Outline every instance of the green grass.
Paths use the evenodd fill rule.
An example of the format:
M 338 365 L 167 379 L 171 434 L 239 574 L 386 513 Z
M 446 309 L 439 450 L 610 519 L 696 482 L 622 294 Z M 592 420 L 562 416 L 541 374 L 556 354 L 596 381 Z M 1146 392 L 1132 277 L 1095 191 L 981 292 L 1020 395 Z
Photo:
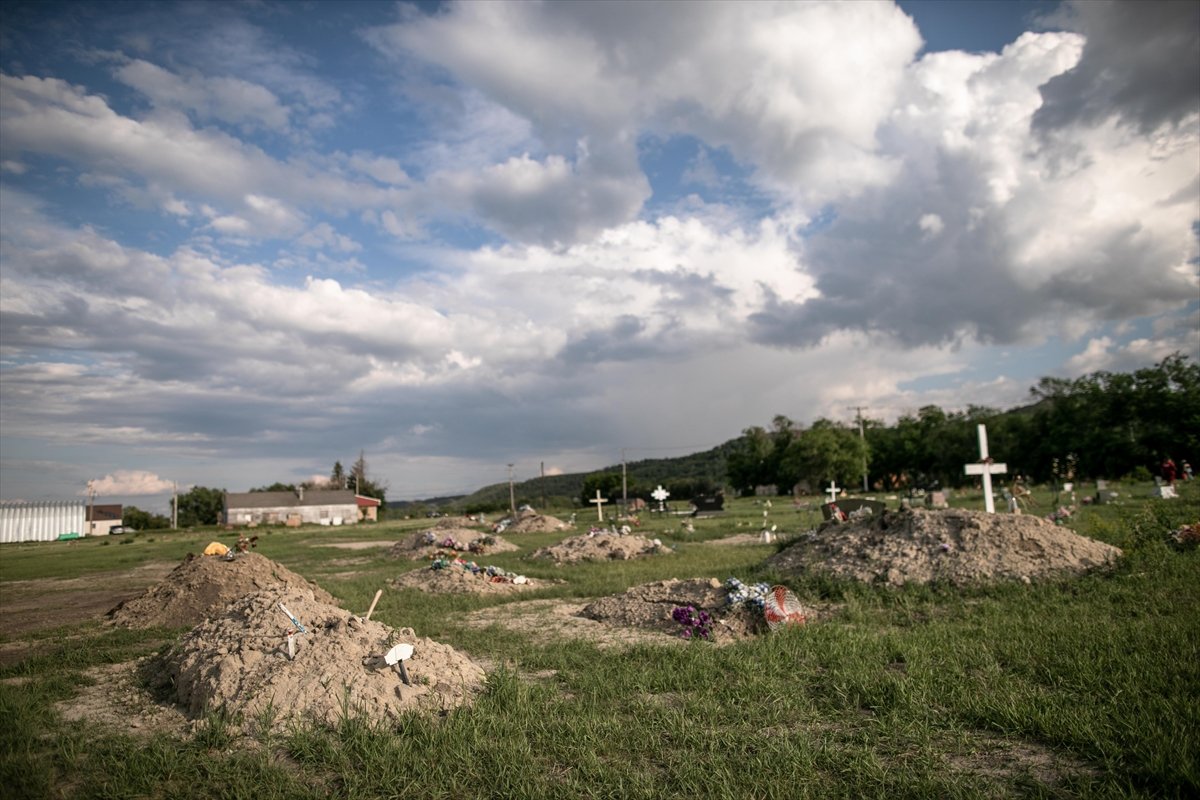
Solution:
M 1179 501 L 1148 501 L 1149 487 L 1127 487 L 1118 504 L 1082 507 L 1068 522 L 1072 529 L 1125 548 L 1127 556 L 1114 571 L 1069 581 L 963 589 L 940 587 L 881 588 L 815 578 L 787 580 L 802 598 L 836 603 L 840 611 L 826 622 L 720 648 L 699 641 L 684 647 L 639 646 L 623 652 L 464 625 L 463 616 L 478 608 L 540 597 L 591 597 L 667 577 L 770 578 L 761 565 L 773 546 L 705 547 L 699 541 L 760 528 L 763 508 L 750 500 L 737 500 L 723 518 L 698 521 L 696 534 L 681 534 L 678 517 L 644 517 L 641 531 L 677 546 L 674 555 L 641 561 L 559 567 L 526 559 L 532 549 L 561 539 L 560 533 L 513 536 L 521 551 L 481 559 L 536 577 L 560 577 L 569 581 L 517 599 L 386 591 L 373 617 L 441 640 L 497 665 L 475 705 L 440 718 L 409 717 L 387 726 L 348 713 L 334 727 L 294 727 L 285 734 L 249 739 L 235 737 L 228 717 L 210 714 L 187 739 L 151 738 L 60 721 L 53 704 L 75 696 L 91 668 L 151 653 L 167 633 L 111 631 L 92 623 L 30 637 L 30 656 L 0 669 L 0 781 L 10 797 L 317 798 L 438 797 L 822 798 L 827 797 L 1186 797 L 1200 793 L 1200 553 L 1168 545 L 1167 531 L 1200 520 L 1200 486 L 1182 483 Z M 353 551 L 321 546 L 339 540 L 391 539 L 424 523 L 413 520 L 354 529 L 260 532 L 259 551 L 322 584 L 348 608 L 363 611 L 388 578 L 421 564 L 385 559 L 383 548 Z M 7 581 L 96 574 L 149 561 L 178 559 L 229 533 L 140 534 L 126 547 L 105 547 L 96 540 L 5 547 L 0 553 L 0 592 Z M 775 501 L 769 520 L 787 532 L 811 523 L 788 503 Z M 980 497 L 965 495 L 952 502 L 979 508 Z M 362 558 L 360 564 L 329 565 L 331 558 Z

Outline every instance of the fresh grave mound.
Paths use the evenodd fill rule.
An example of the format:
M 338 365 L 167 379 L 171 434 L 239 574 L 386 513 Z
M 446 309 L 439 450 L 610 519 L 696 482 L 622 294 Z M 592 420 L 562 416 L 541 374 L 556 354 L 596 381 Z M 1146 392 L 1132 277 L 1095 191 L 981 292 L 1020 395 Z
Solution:
M 254 724 L 274 712 L 271 728 L 282 731 L 290 721 L 310 720 L 334 725 L 347 711 L 363 713 L 371 719 L 393 719 L 410 710 L 441 712 L 470 701 L 485 681 L 484 669 L 451 647 L 416 635 L 409 627 L 397 631 L 377 621 L 362 620 L 345 610 L 319 599 L 312 590 L 300 586 L 249 594 L 230 606 L 224 615 L 207 620 L 188 632 L 167 652 L 151 660 L 146 669 L 151 686 L 173 692 L 175 700 L 195 717 L 223 708 L 243 715 L 244 723 Z M 408 682 L 383 658 L 393 646 L 401 643 L 413 646 L 412 656 L 403 663 Z M 300 634 L 286 612 L 293 614 L 306 631 Z M 289 658 L 289 632 L 295 656 Z
M 593 531 L 586 534 L 568 538 L 557 544 L 541 548 L 532 553 L 533 558 L 550 559 L 559 564 L 587 561 L 626 560 L 671 553 L 672 549 L 664 545 L 657 539 L 651 540 L 641 536 L 599 531 Z
M 422 560 L 446 555 L 452 552 L 469 552 L 482 555 L 486 554 L 519 550 L 518 546 L 494 534 L 482 534 L 477 531 L 461 528 L 447 528 L 440 530 L 429 530 L 413 534 L 399 541 L 391 547 L 387 555 L 392 558 L 405 558 L 413 560 Z
M 821 572 L 860 581 L 892 584 L 944 582 L 959 585 L 1005 580 L 1029 580 L 1067 574 L 1077 574 L 1113 563 L 1122 554 L 1119 549 L 1082 536 L 1039 517 L 963 510 L 914 509 L 892 512 L 854 522 L 824 526 L 767 560 L 767 564 L 786 573 Z
M 438 558 L 429 567 L 410 571 L 388 582 L 397 588 L 412 588 L 435 593 L 467 593 L 506 594 L 543 588 L 548 582 L 512 573 L 495 566 L 483 566 L 461 559 Z
M 180 627 L 200 623 L 208 617 L 223 612 L 229 603 L 251 592 L 304 588 L 311 591 L 319 602 L 332 604 L 336 602 L 332 596 L 318 586 L 283 566 L 257 553 L 247 552 L 238 554 L 231 560 L 221 556 L 197 556 L 190 554 L 162 580 L 148 589 L 141 595 L 121 603 L 106 614 L 112 624 L 133 628 L 166 627 Z
M 579 616 L 621 627 L 634 627 L 659 631 L 689 638 L 693 636 L 719 642 L 741 639 L 765 633 L 769 630 L 762 608 L 764 599 L 772 588 L 767 584 L 757 584 L 747 587 L 734 577 L 723 583 L 714 578 L 694 578 L 685 580 L 664 580 L 633 587 L 621 594 L 598 599 L 582 609 Z M 798 610 L 801 621 L 812 621 L 822 614 L 814 607 L 802 607 Z
M 571 525 L 552 516 L 527 511 L 518 514 L 517 519 L 506 528 L 507 533 L 531 533 L 564 531 L 572 529 Z

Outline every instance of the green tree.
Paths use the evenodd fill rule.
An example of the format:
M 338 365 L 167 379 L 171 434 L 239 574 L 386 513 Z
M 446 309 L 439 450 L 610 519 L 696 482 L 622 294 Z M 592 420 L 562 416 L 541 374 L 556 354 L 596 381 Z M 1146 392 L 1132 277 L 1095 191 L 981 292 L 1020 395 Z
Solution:
M 268 486 L 258 487 L 249 489 L 251 493 L 260 492 L 280 492 L 282 491 L 295 492 L 296 488 L 294 484 L 287 484 L 280 482 L 276 482 Z
M 163 515 L 158 515 L 142 510 L 135 506 L 130 505 L 123 508 L 122 513 L 122 524 L 139 531 L 170 528 L 170 519 Z
M 727 459 L 727 478 L 736 493 L 744 496 L 752 494 L 756 486 L 774 482 L 768 479 L 767 471 L 770 467 L 771 457 L 774 447 L 774 442 L 763 427 L 755 426 L 744 430 Z
M 622 484 L 621 474 L 616 472 L 600 472 L 590 474 L 584 478 L 580 497 L 585 505 L 590 501 L 595 499 L 596 491 L 600 490 L 601 496 L 611 501 L 618 499 L 621 495 Z
M 218 523 L 224 508 L 224 502 L 225 490 L 196 486 L 184 494 L 178 496 L 177 517 L 179 526 L 186 527 L 202 525 L 213 525 Z
M 855 479 L 861 477 L 864 458 L 868 457 L 867 448 L 856 429 L 841 425 L 826 419 L 819 419 L 807 430 L 802 432 L 789 443 L 780 460 L 779 478 L 790 486 L 801 480 L 806 480 L 814 487 L 832 479 L 846 486 L 854 485 Z
M 331 472 L 330 481 L 332 488 L 337 489 L 346 489 L 346 476 L 342 464 L 339 459 L 335 463 Z M 365 463 L 364 470 L 365 472 Z

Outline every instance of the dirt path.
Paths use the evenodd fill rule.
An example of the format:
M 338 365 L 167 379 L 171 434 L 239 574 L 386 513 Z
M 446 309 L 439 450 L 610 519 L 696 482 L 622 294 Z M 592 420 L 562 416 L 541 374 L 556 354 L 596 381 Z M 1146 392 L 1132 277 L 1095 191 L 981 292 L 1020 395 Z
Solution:
M 137 596 L 166 576 L 178 563 L 171 561 L 154 561 L 128 570 L 103 572 L 72 579 L 43 579 L 2 583 L 3 601 L 0 605 L 0 637 L 10 637 L 100 618 L 119 603 Z

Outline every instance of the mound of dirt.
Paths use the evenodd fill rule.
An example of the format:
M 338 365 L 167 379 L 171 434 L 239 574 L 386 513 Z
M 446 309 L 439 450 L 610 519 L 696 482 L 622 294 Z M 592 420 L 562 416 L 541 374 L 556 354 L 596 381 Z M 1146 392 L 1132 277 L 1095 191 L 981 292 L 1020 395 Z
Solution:
M 710 639 L 718 642 L 740 639 L 767 632 L 768 628 L 760 613 L 755 613 L 744 606 L 730 607 L 727 603 L 727 590 L 718 579 L 695 578 L 686 580 L 664 580 L 633 587 L 622 594 L 601 598 L 584 607 L 579 616 L 616 626 L 644 628 L 678 636 L 684 628 L 671 617 L 676 608 L 691 606 L 698 611 L 706 611 L 713 619 Z
M 448 561 L 440 559 L 432 567 L 412 570 L 388 582 L 396 588 L 413 588 L 433 593 L 484 594 L 511 594 L 545 587 L 549 582 L 505 572 L 499 568 L 480 567 L 472 562 Z
M 957 509 L 943 510 L 914 509 L 887 513 L 856 522 L 824 526 L 767 560 L 767 564 L 787 573 L 823 572 L 860 581 L 892 584 L 944 582 L 959 585 L 1007 580 L 1030 580 L 1068 574 L 1078 574 L 1113 563 L 1122 554 L 1120 549 L 1079 535 L 1036 516 L 999 514 Z
M 388 552 L 388 557 L 415 560 L 424 560 L 461 552 L 468 552 L 481 555 L 519 550 L 518 546 L 494 534 L 482 534 L 477 531 L 461 528 L 446 528 L 441 530 L 432 530 L 415 533 L 395 543 Z
M 572 529 L 571 525 L 550 515 L 545 515 L 534 512 L 522 512 L 518 518 L 504 530 L 510 533 L 534 533 L 563 531 Z
M 336 602 L 332 596 L 318 586 L 283 566 L 257 553 L 250 552 L 237 555 L 232 561 L 218 556 L 197 556 L 190 554 L 162 580 L 138 596 L 120 603 L 105 614 L 112 624 L 130 628 L 179 627 L 198 624 L 210 616 L 222 613 L 232 601 L 253 592 L 304 588 L 311 591 L 319 602 L 332 604 Z
M 652 540 L 636 535 L 622 535 L 605 533 L 588 534 L 568 538 L 555 545 L 540 548 L 532 553 L 532 557 L 548 559 L 560 564 L 584 561 L 626 560 L 670 553 L 673 551 L 656 539 Z
M 152 686 L 173 692 L 175 700 L 195 716 L 222 708 L 241 713 L 250 725 L 263 719 L 268 708 L 275 712 L 270 727 L 280 731 L 292 720 L 313 720 L 334 725 L 347 709 L 364 713 L 372 719 L 393 718 L 410 710 L 440 712 L 470 701 L 486 679 L 483 669 L 454 648 L 414 634 L 410 628 L 397 631 L 377 621 L 363 621 L 335 605 L 321 601 L 311 589 L 290 586 L 284 590 L 252 593 L 230 606 L 224 615 L 205 621 L 186 634 L 168 652 L 148 662 L 145 673 Z M 399 642 L 413 645 L 413 655 L 404 663 L 409 682 L 406 686 L 396 668 L 387 665 L 383 656 Z M 307 630 L 299 634 L 280 606 L 282 601 Z M 293 632 L 294 658 L 289 658 L 286 633 Z

